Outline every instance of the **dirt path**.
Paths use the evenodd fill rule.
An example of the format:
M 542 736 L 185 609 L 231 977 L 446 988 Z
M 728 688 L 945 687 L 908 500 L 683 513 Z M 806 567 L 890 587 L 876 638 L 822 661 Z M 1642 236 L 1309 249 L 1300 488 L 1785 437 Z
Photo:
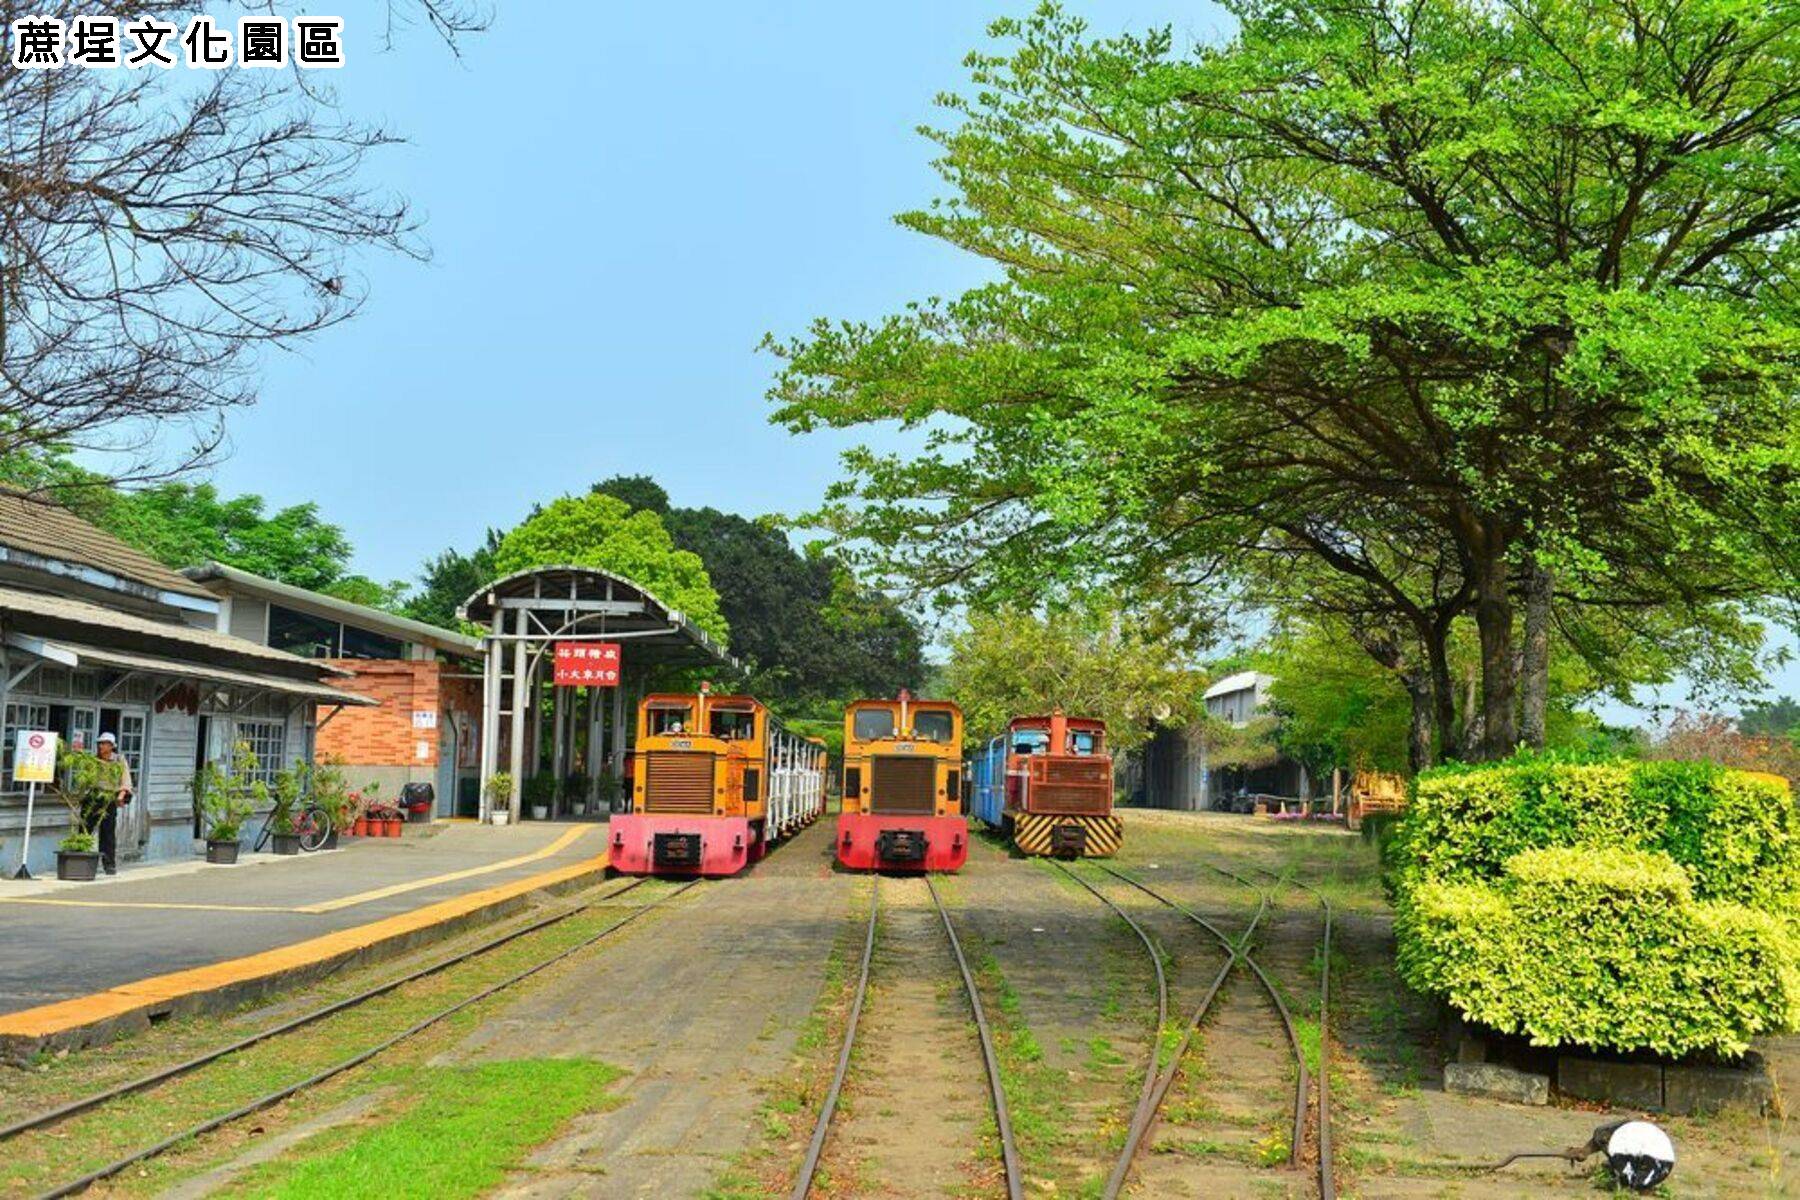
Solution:
M 584 1056 L 602 1060 L 630 1072 L 617 1088 L 625 1103 L 609 1111 L 585 1115 L 537 1152 L 499 1194 L 517 1197 L 697 1197 L 755 1137 L 761 1083 L 777 1075 L 790 1060 L 797 1030 L 818 999 L 832 945 L 845 916 L 854 879 L 829 872 L 830 824 L 823 821 L 741 877 L 706 884 L 647 934 L 521 1000 L 471 1035 L 447 1060 L 472 1061 L 549 1056 Z
M 972 1179 L 982 1175 L 982 1130 L 993 1126 L 979 1043 L 943 927 L 922 878 L 884 878 L 881 883 L 881 915 L 869 995 L 860 1026 L 855 1058 L 823 1161 L 828 1185 L 815 1193 L 835 1197 L 961 1197 L 969 1195 Z

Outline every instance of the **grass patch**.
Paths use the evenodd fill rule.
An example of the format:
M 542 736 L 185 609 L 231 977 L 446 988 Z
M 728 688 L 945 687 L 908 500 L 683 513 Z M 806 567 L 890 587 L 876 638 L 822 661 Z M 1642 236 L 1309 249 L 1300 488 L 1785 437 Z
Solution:
M 531 1059 L 391 1072 L 391 1082 L 404 1083 L 411 1094 L 402 1117 L 359 1132 L 345 1144 L 308 1154 L 305 1147 L 248 1175 L 231 1193 L 289 1200 L 346 1200 L 374 1194 L 390 1197 L 447 1200 L 480 1195 L 499 1185 L 533 1148 L 550 1139 L 572 1116 L 618 1104 L 606 1089 L 622 1072 L 607 1064 L 581 1059 Z

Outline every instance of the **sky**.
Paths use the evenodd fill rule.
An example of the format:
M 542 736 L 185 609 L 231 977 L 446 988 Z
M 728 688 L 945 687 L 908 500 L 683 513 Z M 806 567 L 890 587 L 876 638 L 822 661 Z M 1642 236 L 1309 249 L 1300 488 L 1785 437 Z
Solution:
M 413 579 L 428 555 L 477 544 L 487 527 L 510 528 L 536 503 L 621 472 L 653 475 L 679 503 L 751 514 L 804 512 L 819 501 L 852 434 L 792 435 L 768 423 L 767 391 L 776 361 L 756 348 L 765 333 L 795 335 L 816 317 L 876 318 L 914 299 L 954 294 L 988 277 L 978 260 L 896 226 L 893 215 L 944 194 L 918 126 L 938 119 L 933 97 L 967 82 L 962 62 L 996 16 L 1027 14 L 1036 0 L 921 0 L 874 3 L 696 0 L 673 19 L 664 5 L 567 2 L 498 0 L 493 27 L 464 41 L 458 58 L 423 28 L 407 32 L 387 51 L 375 1 L 345 8 L 348 65 L 335 79 L 346 112 L 408 139 L 371 162 L 367 182 L 405 194 L 424 220 L 432 261 L 370 255 L 354 261 L 370 297 L 357 318 L 269 361 L 258 406 L 232 415 L 230 452 L 212 475 L 226 491 L 262 493 L 273 508 L 311 499 L 353 539 L 356 570 L 380 579 Z M 1101 35 L 1172 25 L 1179 45 L 1218 40 L 1230 18 L 1203 0 L 1066 0 Z M 1800 663 L 1777 672 L 1772 690 L 1800 695 Z M 1607 720 L 1641 720 L 1645 712 L 1607 704 Z M 1678 705 L 1688 689 L 1679 683 L 1653 699 Z
M 1036 0 L 690 3 L 679 11 L 646 3 L 604 5 L 499 0 L 492 29 L 464 41 L 460 60 L 420 28 L 383 53 L 378 22 L 349 13 L 339 92 L 347 113 L 388 126 L 410 143 L 372 161 L 368 181 L 406 194 L 424 218 L 432 262 L 365 255 L 355 263 L 371 294 L 358 318 L 269 361 L 259 405 L 230 419 L 231 452 L 213 475 L 225 490 L 262 493 L 274 507 L 311 499 L 353 539 L 357 570 L 381 579 L 413 578 L 429 554 L 477 543 L 488 526 L 510 527 L 536 503 L 620 472 L 654 475 L 678 502 L 749 514 L 802 512 L 819 502 L 851 435 L 792 436 L 767 422 L 774 359 L 756 348 L 765 333 L 797 334 L 816 316 L 877 318 L 912 299 L 956 293 L 987 277 L 977 260 L 896 226 L 893 216 L 943 193 L 917 125 L 934 120 L 933 97 L 964 82 L 963 60 L 995 16 L 1026 14 Z M 1068 6 L 1101 34 L 1172 24 L 1182 42 L 1215 37 L 1227 19 L 1208 3 L 1078 0 Z

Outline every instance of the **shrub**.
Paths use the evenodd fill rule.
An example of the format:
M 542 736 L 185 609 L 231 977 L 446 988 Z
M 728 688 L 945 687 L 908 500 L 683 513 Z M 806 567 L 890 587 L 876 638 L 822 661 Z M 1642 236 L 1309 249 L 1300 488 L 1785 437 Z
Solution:
M 1426 882 L 1409 894 L 1400 919 L 1400 969 L 1411 986 L 1444 996 L 1475 1022 L 1546 1045 L 1568 1044 L 1678 1056 L 1700 1050 L 1736 1056 L 1748 1048 L 1750 1037 L 1800 1026 L 1800 976 L 1788 927 L 1773 915 L 1740 904 L 1695 902 L 1689 874 L 1665 854 L 1618 849 L 1559 848 L 1525 851 L 1513 857 L 1497 883 Z
M 1800 823 L 1785 780 L 1695 762 L 1579 762 L 1542 756 L 1522 756 L 1497 765 L 1452 768 L 1422 775 L 1395 844 L 1388 875 L 1397 903 L 1400 971 L 1414 988 L 1443 996 L 1473 1020 L 1545 1044 L 1572 1044 L 1629 1051 L 1741 1053 L 1755 1035 L 1800 1027 L 1800 968 L 1796 964 L 1796 894 L 1800 879 Z

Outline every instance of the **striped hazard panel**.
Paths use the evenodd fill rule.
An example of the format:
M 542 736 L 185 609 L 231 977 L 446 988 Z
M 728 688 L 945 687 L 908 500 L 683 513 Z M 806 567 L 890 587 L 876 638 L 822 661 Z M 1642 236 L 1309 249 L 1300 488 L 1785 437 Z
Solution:
M 1117 854 L 1122 840 L 1122 820 L 1115 815 L 1102 816 L 1024 813 L 1015 815 L 1014 840 L 1019 849 L 1028 854 L 1103 857 Z

